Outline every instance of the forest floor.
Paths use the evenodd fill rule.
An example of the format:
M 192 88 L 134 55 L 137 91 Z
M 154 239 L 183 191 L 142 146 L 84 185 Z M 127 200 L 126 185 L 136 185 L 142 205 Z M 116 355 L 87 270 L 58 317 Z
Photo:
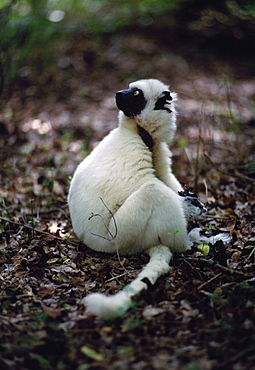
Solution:
M 66 46 L 58 61 L 59 69 L 50 67 L 32 83 L 25 79 L 30 70 L 24 70 L 22 78 L 9 99 L 2 103 L 0 115 L 0 205 L 1 209 L 0 230 L 1 311 L 0 316 L 0 369 L 35 369 L 124 369 L 144 370 L 153 369 L 184 369 L 188 370 L 211 369 L 253 369 L 255 362 L 255 280 L 254 276 L 255 254 L 255 171 L 254 167 L 255 99 L 255 77 L 250 73 L 247 62 L 212 59 L 206 62 L 174 52 L 144 36 L 120 36 L 106 40 L 99 58 L 94 52 L 90 41 L 81 38 Z M 170 84 L 172 90 L 178 92 L 179 97 L 177 137 L 172 145 L 174 172 L 180 181 L 189 185 L 209 209 L 203 220 L 191 223 L 188 227 L 201 226 L 208 233 L 228 232 L 232 237 L 231 243 L 224 246 L 220 241 L 208 250 L 195 247 L 185 254 L 175 256 L 169 274 L 159 279 L 156 284 L 137 298 L 135 306 L 122 317 L 112 321 L 104 321 L 86 312 L 81 300 L 89 293 L 97 291 L 112 295 L 135 278 L 149 259 L 144 254 L 121 258 L 117 256 L 93 252 L 77 240 L 73 234 L 66 200 L 71 177 L 77 165 L 109 130 L 116 126 L 118 113 L 114 101 L 115 91 L 126 88 L 132 80 L 154 77 Z

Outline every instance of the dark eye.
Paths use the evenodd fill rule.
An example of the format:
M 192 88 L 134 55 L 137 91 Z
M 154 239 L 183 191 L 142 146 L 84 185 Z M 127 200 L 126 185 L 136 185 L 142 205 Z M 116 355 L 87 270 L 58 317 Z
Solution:
M 141 113 L 141 112 L 144 108 L 147 102 L 141 89 L 135 87 L 127 90 L 118 91 L 116 94 L 116 103 L 118 108 L 123 111 L 126 116 L 129 117 L 133 116 L 133 117 Z

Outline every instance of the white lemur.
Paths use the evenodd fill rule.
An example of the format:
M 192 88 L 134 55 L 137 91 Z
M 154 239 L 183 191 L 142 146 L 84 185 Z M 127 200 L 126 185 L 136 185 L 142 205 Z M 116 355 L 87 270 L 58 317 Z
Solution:
M 136 279 L 116 295 L 107 297 L 99 293 L 90 294 L 84 300 L 87 310 L 102 317 L 111 318 L 122 315 L 131 305 L 131 298 L 147 287 L 148 281 L 153 285 L 158 277 L 168 272 L 172 252 L 184 252 L 190 243 L 187 231 L 187 221 L 198 217 L 205 209 L 202 203 L 192 194 L 184 190 L 171 171 L 171 153 L 166 143 L 173 140 L 176 129 L 176 116 L 175 103 L 178 95 L 169 91 L 169 87 L 154 78 L 131 83 L 128 90 L 118 91 L 116 95 L 116 103 L 119 110 L 119 126 L 110 132 L 92 152 L 79 165 L 72 179 L 68 199 L 73 228 L 78 238 L 93 250 L 123 255 L 144 252 L 149 254 L 150 260 Z M 201 238 L 197 229 L 193 235 L 193 240 Z

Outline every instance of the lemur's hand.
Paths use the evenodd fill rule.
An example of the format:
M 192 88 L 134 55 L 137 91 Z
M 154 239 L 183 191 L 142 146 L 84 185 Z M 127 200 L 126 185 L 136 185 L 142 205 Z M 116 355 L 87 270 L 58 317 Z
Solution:
M 184 191 L 179 191 L 178 193 L 183 199 L 184 209 L 187 220 L 193 220 L 198 219 L 201 214 L 207 211 L 206 207 L 199 201 L 197 195 L 189 191 L 189 187 L 185 185 L 184 187 Z

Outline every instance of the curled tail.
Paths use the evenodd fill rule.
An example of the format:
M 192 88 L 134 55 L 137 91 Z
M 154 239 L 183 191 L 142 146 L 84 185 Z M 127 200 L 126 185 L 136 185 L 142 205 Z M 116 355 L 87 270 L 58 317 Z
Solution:
M 146 281 L 148 279 L 150 284 L 154 285 L 158 278 L 169 272 L 169 263 L 172 257 L 172 253 L 168 247 L 161 245 L 151 248 L 147 251 L 150 257 L 150 259 L 148 263 L 138 275 L 136 279 L 115 295 L 109 296 L 99 293 L 92 293 L 85 297 L 82 301 L 86 306 L 86 311 L 94 314 L 105 319 L 112 319 L 123 315 L 132 305 L 132 297 L 139 294 L 143 290 L 148 288 Z

